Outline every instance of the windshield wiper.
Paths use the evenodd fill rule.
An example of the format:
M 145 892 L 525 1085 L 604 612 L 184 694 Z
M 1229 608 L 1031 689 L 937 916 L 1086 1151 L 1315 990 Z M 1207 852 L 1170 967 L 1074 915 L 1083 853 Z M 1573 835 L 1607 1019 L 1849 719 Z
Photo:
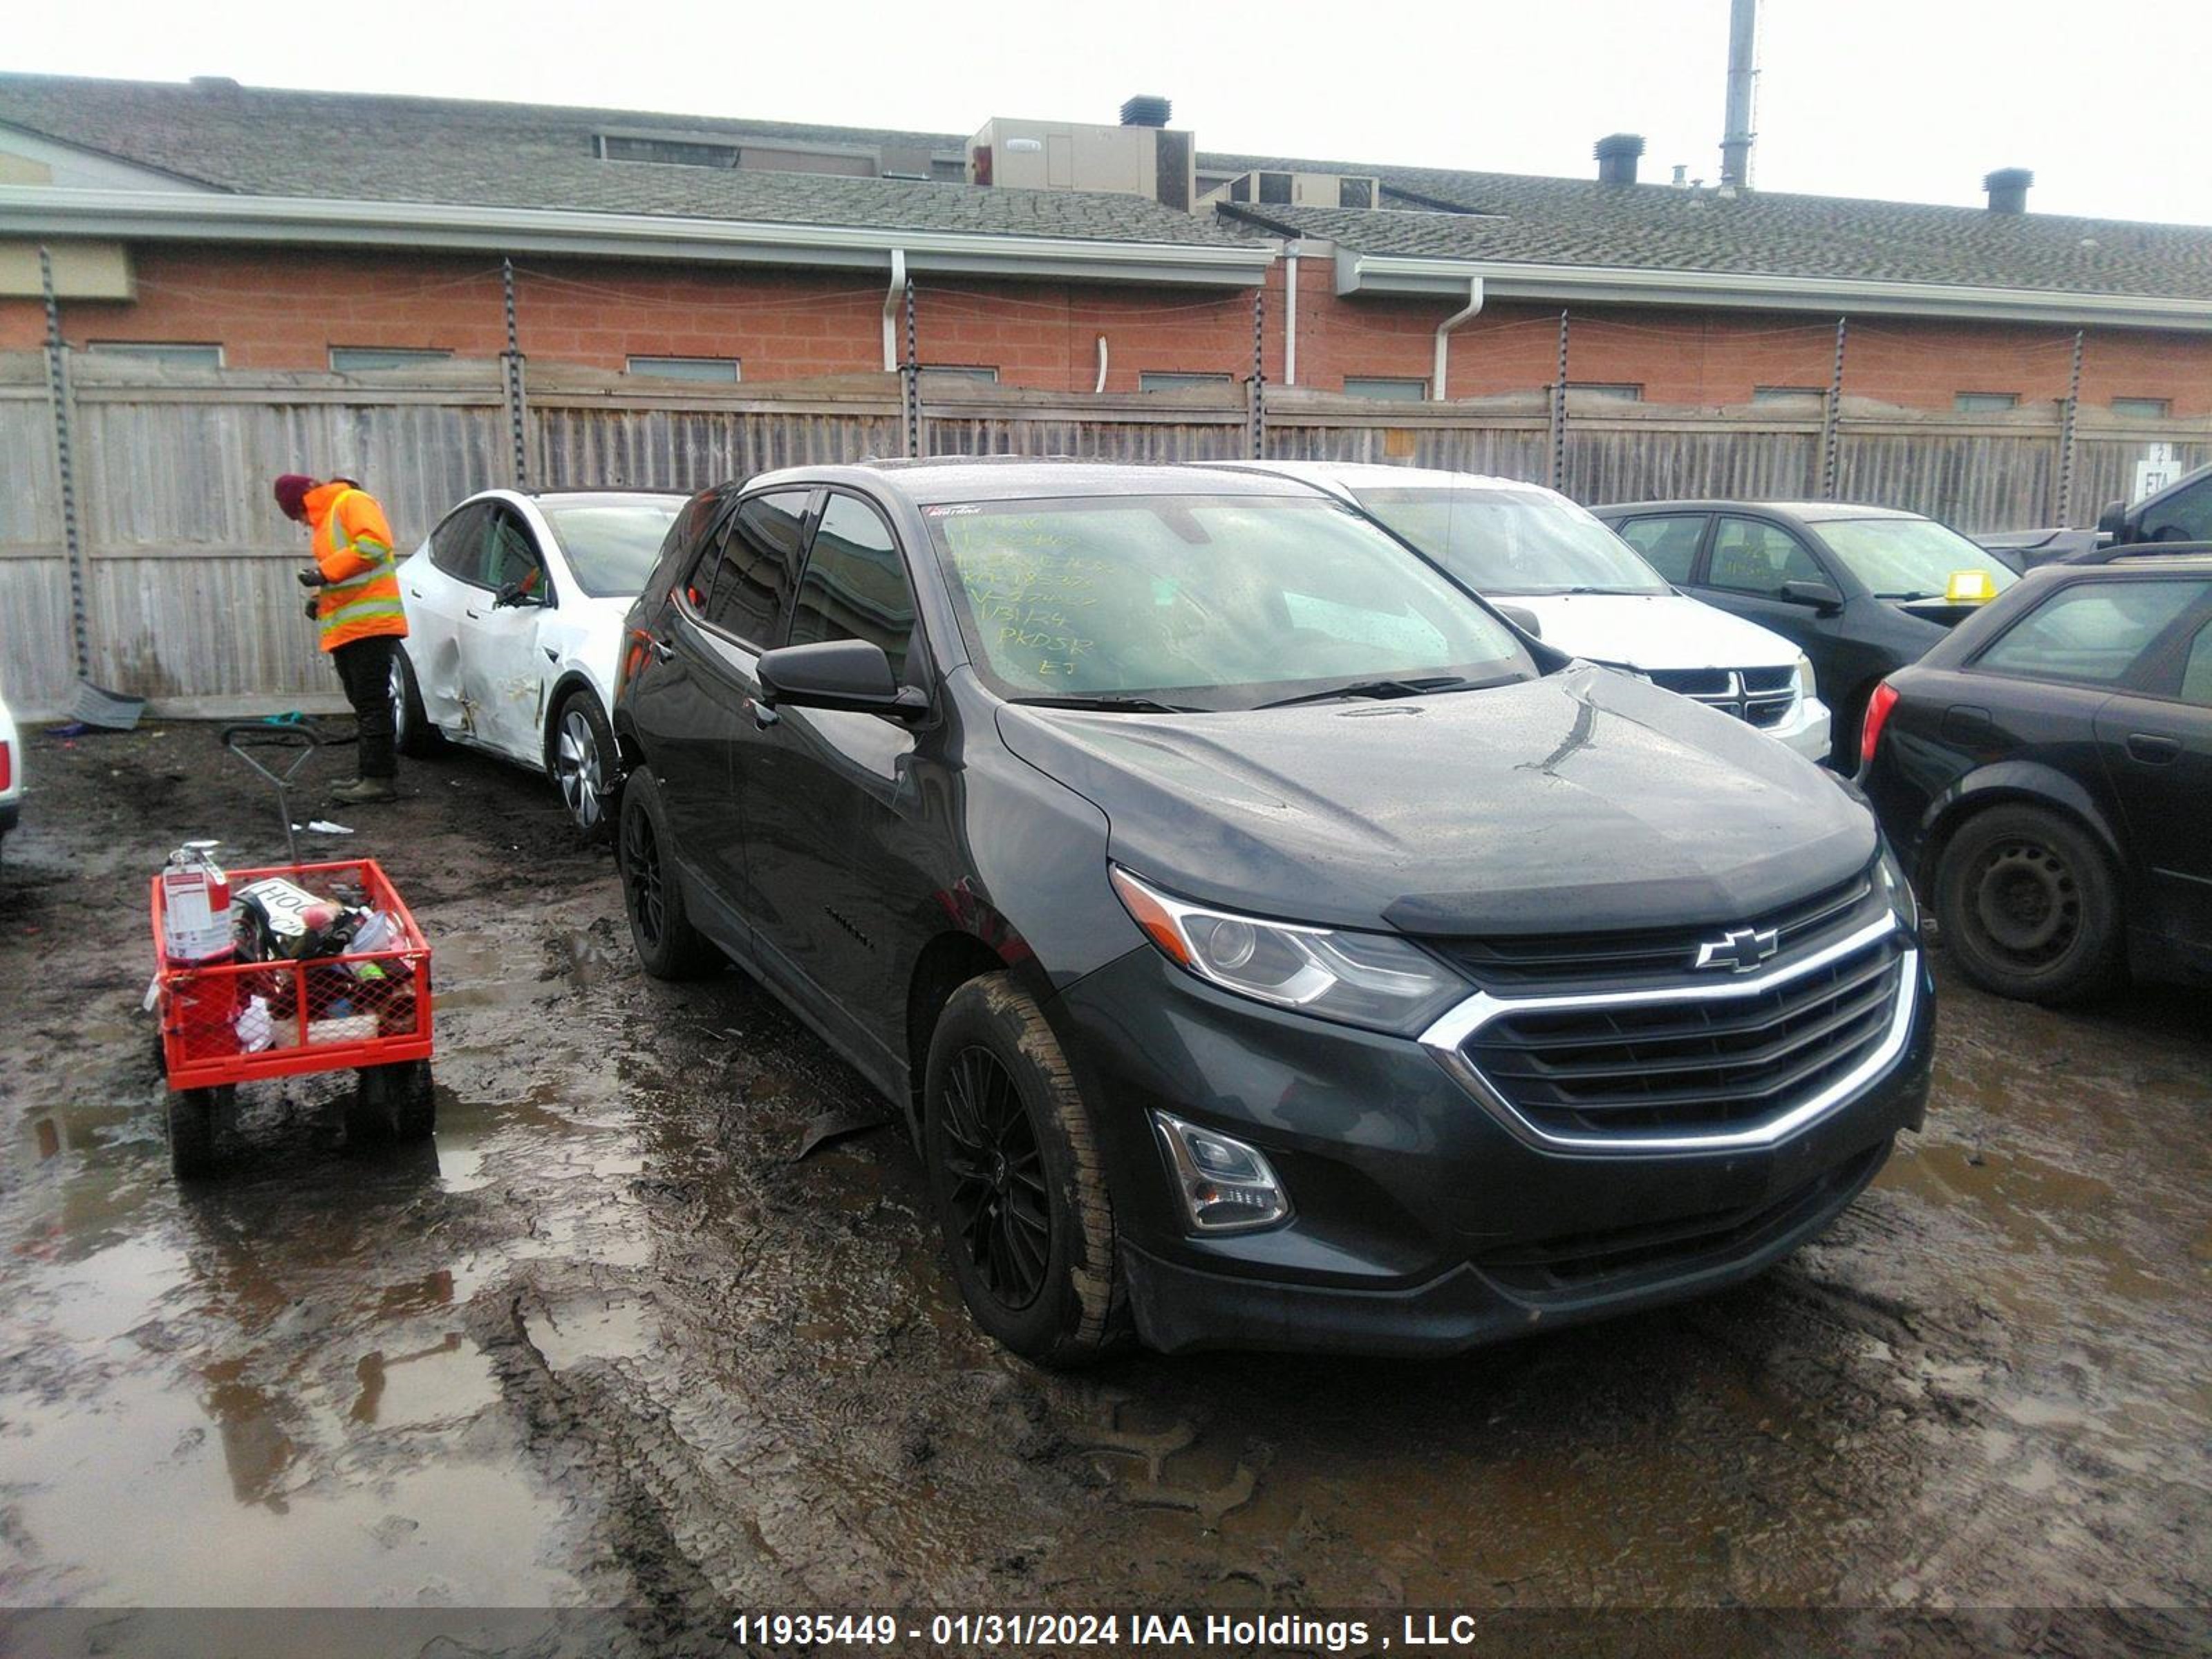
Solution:
M 1358 682 L 1254 705 L 1255 708 L 1273 708 L 1347 697 L 1398 698 L 1432 692 L 1478 689 L 1499 682 L 1480 682 L 1458 676 L 1445 675 L 1415 678 L 1386 678 Z
M 1205 711 L 1192 706 L 1171 704 L 1147 697 L 1116 695 L 1104 695 L 1091 696 L 1025 696 L 1006 699 L 1012 703 L 1026 706 L 1120 712 L 1182 714 Z
M 1877 593 L 1872 596 L 1879 599 L 1892 599 L 1908 603 L 1943 597 L 1942 593 L 1936 592 L 1908 591 L 1903 592 Z

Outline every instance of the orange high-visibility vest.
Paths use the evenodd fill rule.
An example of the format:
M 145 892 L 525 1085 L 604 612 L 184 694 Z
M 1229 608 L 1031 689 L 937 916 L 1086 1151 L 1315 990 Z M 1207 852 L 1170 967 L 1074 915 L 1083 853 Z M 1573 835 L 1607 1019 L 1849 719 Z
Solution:
M 306 495 L 302 506 L 312 528 L 313 557 L 327 583 L 319 592 L 319 649 L 328 653 L 356 640 L 382 635 L 404 636 L 408 630 L 400 595 L 390 530 L 380 505 L 366 492 L 347 483 L 319 485 Z

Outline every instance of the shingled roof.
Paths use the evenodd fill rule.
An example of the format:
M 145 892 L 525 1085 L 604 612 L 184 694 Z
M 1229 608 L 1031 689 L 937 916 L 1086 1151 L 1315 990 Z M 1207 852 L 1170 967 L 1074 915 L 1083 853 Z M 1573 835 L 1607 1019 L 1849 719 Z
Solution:
M 1215 214 L 1177 212 L 1135 195 L 981 188 L 954 180 L 927 181 L 600 160 L 594 141 L 604 133 L 846 149 L 951 163 L 966 141 L 948 134 L 544 105 L 0 74 L 0 123 L 232 194 L 648 215 L 797 225 L 1216 247 L 1276 235 L 1326 238 L 1359 254 L 1510 265 L 1943 285 L 1982 289 L 2212 302 L 2212 229 L 1763 191 L 1736 192 L 1444 169 L 1201 152 L 1198 168 L 1210 177 L 1261 169 L 1372 174 L 1382 179 L 1382 206 L 1368 210 L 1238 204 Z

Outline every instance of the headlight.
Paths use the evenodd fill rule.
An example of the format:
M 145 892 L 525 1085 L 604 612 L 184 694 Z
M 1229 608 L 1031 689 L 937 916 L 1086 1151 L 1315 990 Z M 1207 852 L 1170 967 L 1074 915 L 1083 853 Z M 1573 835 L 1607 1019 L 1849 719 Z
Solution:
M 1164 894 L 1116 866 L 1109 875 L 1117 896 L 1152 943 L 1180 966 L 1216 985 L 1255 1000 L 1354 1024 L 1400 1032 L 1419 1030 L 1467 991 L 1466 984 L 1416 947 L 1394 936 L 1307 927 L 1255 918 L 1200 906 Z
M 1801 702 L 1808 702 L 1819 696 L 1814 670 L 1808 656 L 1801 653 L 1795 665 L 1795 677 Z
M 1883 892 L 1905 934 L 1917 939 L 1920 923 L 1917 902 L 1901 862 L 1885 835 L 1876 866 L 1875 884 Z

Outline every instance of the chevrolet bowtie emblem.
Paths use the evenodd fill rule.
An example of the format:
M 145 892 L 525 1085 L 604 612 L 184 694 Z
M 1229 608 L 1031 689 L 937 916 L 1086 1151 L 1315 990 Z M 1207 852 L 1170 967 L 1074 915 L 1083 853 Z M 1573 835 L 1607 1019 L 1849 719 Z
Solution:
M 1704 942 L 1699 945 L 1694 965 L 1698 969 L 1727 968 L 1737 972 L 1747 971 L 1773 957 L 1778 950 L 1778 931 L 1771 927 L 1761 930 L 1746 928 L 1731 931 L 1721 939 Z

